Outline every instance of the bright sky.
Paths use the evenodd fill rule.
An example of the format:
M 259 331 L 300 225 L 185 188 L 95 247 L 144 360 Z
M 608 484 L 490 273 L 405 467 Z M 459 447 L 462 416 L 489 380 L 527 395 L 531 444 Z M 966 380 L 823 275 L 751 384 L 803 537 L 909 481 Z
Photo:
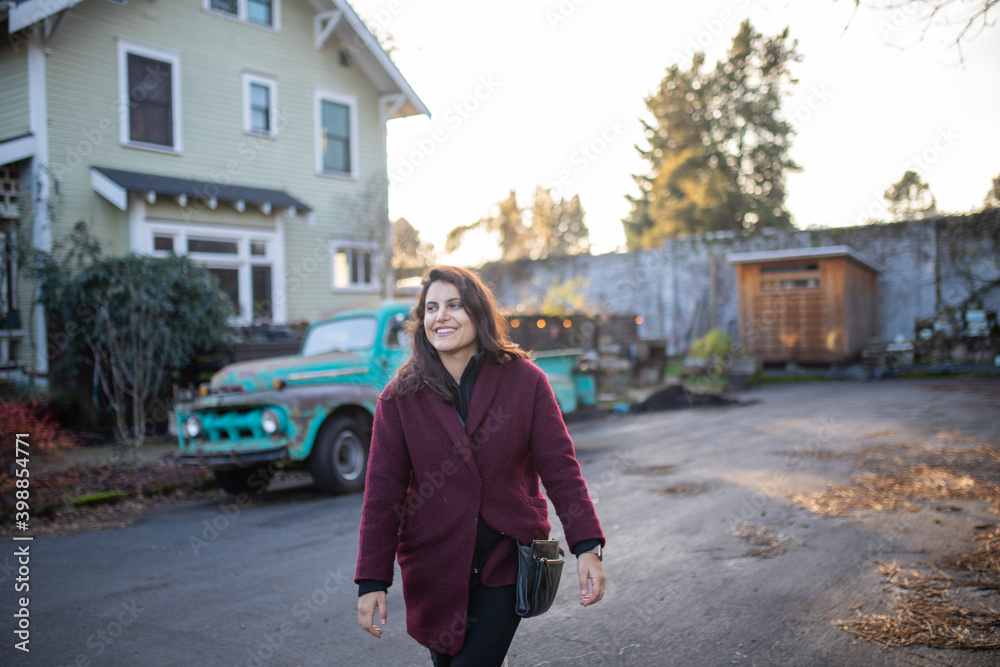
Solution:
M 523 207 L 531 202 L 536 184 L 552 188 L 555 196 L 580 194 L 595 254 L 625 246 L 620 220 L 631 210 L 624 196 L 638 192 L 630 175 L 648 170 L 633 145 L 645 145 L 639 118 L 649 118 L 642 99 L 656 88 L 670 64 L 688 65 L 695 49 L 705 50 L 709 64 L 722 58 L 744 17 L 765 35 L 775 35 L 788 25 L 804 59 L 792 69 L 800 82 L 781 108 L 797 129 L 791 153 L 804 170 L 788 177 L 788 206 L 797 227 L 852 225 L 885 215 L 882 192 L 912 168 L 929 184 L 941 211 L 960 212 L 980 206 L 993 178 L 1000 173 L 1000 25 L 994 25 L 963 46 L 964 66 L 952 45 L 955 28 L 934 29 L 920 42 L 914 14 L 854 8 L 853 0 L 710 0 L 701 2 L 632 0 L 511 0 L 503 3 L 471 3 L 466 0 L 351 0 L 358 13 L 394 37 L 396 63 L 433 115 L 389 122 L 390 217 L 405 217 L 440 251 L 450 229 L 482 218 L 514 188 Z M 498 256 L 498 249 L 484 238 L 469 237 L 468 245 L 446 261 L 475 263 Z

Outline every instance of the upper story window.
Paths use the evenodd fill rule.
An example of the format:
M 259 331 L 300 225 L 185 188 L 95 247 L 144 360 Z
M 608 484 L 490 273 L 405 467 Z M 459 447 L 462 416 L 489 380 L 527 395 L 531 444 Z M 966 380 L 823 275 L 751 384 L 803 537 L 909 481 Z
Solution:
M 118 41 L 119 79 L 120 143 L 133 146 L 178 152 L 182 149 L 180 114 L 180 61 L 177 54 L 131 43 Z
M 321 174 L 357 178 L 357 106 L 355 98 L 328 92 L 316 92 L 317 158 L 317 172 Z
M 244 106 L 243 119 L 244 131 L 271 137 L 276 136 L 277 132 L 276 118 L 277 100 L 277 84 L 273 80 L 251 74 L 243 73 L 243 92 Z
M 278 28 L 278 22 L 279 0 L 205 0 L 206 9 L 243 21 L 272 28 Z

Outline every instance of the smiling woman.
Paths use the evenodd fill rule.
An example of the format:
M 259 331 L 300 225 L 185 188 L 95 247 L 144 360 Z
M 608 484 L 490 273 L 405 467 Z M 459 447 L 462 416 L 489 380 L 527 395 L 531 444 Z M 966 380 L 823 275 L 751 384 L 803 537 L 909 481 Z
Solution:
M 548 506 L 539 486 L 543 483 L 563 524 L 567 542 L 577 556 L 582 605 L 588 606 L 602 599 L 605 579 L 600 558 L 604 537 L 553 392 L 544 374 L 510 338 L 493 293 L 470 270 L 439 266 L 425 273 L 419 298 L 411 319 L 412 354 L 380 397 L 375 416 L 362 515 L 356 581 L 359 585 L 358 620 L 363 629 L 379 639 L 387 619 L 387 591 L 393 579 L 393 559 L 399 559 L 408 633 L 429 649 L 435 667 L 485 667 L 501 665 L 521 619 L 515 607 L 519 544 L 526 547 L 549 536 Z
M 475 327 L 464 308 L 458 288 L 454 284 L 438 280 L 428 286 L 423 326 L 428 339 L 451 376 L 458 382 L 471 357 L 477 352 L 477 339 Z

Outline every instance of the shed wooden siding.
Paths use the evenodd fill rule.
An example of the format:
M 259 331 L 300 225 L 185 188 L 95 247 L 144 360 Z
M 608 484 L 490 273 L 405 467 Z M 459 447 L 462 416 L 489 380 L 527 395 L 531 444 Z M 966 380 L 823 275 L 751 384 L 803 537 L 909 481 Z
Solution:
M 740 344 L 764 362 L 832 363 L 856 357 L 871 336 L 877 335 L 877 273 L 849 256 L 800 258 L 736 264 L 740 295 Z
M 30 134 L 30 110 L 29 105 L 27 47 L 23 45 L 17 47 L 12 43 L 0 43 L 0 142 Z
M 233 183 L 284 190 L 314 208 L 313 226 L 304 216 L 284 219 L 286 266 L 307 265 L 294 289 L 287 294 L 287 320 L 310 319 L 337 306 L 371 298 L 372 293 L 331 294 L 328 238 L 344 236 L 356 239 L 370 222 L 358 219 L 370 182 L 385 188 L 385 133 L 379 119 L 377 90 L 357 65 L 342 67 L 337 56 L 341 45 L 333 36 L 320 51 L 313 45 L 313 7 L 302 0 L 282 0 L 280 32 L 206 12 L 201 2 L 169 0 L 157 3 L 87 3 L 72 12 L 63 23 L 52 53 L 47 58 L 48 104 L 50 123 L 50 162 L 60 189 L 60 204 L 55 212 L 54 239 L 64 237 L 77 220 L 86 220 L 109 254 L 129 251 L 128 214 L 113 207 L 90 187 L 90 165 L 94 165 L 215 182 L 229 177 Z M 118 103 L 118 39 L 180 55 L 181 155 L 120 145 Z M 331 91 L 357 98 L 358 179 L 317 176 L 315 172 L 315 90 Z M 277 138 L 265 138 L 243 132 L 242 74 L 246 71 L 276 80 L 278 108 L 282 115 Z M 216 211 L 199 210 L 185 214 L 203 223 L 252 227 L 260 224 L 222 203 Z M 157 203 L 155 212 L 183 220 L 180 206 L 170 215 L 169 204 Z

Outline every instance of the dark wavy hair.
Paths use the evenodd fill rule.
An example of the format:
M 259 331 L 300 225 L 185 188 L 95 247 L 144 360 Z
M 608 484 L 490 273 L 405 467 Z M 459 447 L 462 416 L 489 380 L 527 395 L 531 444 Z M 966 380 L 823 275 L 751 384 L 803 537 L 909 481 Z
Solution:
M 427 292 L 432 283 L 440 281 L 457 287 L 463 307 L 476 328 L 479 350 L 485 350 L 488 359 L 498 364 L 514 358 L 525 358 L 529 355 L 509 339 L 509 326 L 499 307 L 494 292 L 484 284 L 477 274 L 469 270 L 451 266 L 439 266 L 427 269 L 423 276 L 420 296 L 407 322 L 412 341 L 411 357 L 398 369 L 389 391 L 391 396 L 406 396 L 426 387 L 450 404 L 454 399 L 450 389 L 446 370 L 436 350 L 426 336 L 424 325 Z

